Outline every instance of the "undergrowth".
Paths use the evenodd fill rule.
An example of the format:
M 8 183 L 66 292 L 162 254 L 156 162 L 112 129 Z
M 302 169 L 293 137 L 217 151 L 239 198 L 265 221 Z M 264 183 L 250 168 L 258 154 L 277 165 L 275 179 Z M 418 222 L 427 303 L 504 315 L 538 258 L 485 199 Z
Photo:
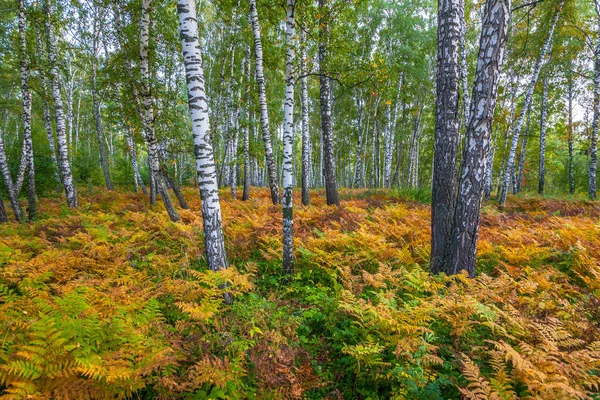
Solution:
M 479 274 L 477 279 L 433 277 L 427 273 L 430 231 L 427 193 L 342 190 L 343 208 L 327 207 L 319 191 L 313 194 L 313 206 L 295 208 L 296 273 L 289 282 L 281 279 L 281 209 L 270 204 L 268 191 L 255 189 L 249 202 L 232 201 L 225 191 L 221 196 L 230 269 L 216 274 L 205 269 L 198 190 L 185 189 L 192 210 L 181 210 L 182 223 L 170 223 L 161 206 L 150 210 L 143 195 L 97 191 L 81 199 L 80 210 L 62 208 L 60 198 L 40 201 L 41 219 L 31 224 L 0 224 L 0 390 L 2 399 L 118 399 L 276 399 L 280 398 L 335 399 L 501 399 L 524 398 L 553 399 L 598 398 L 600 355 L 600 242 L 599 209 L 594 203 L 530 198 L 513 200 L 502 214 L 491 204 L 484 207 L 479 246 Z M 232 306 L 222 304 L 222 285 L 236 296 Z

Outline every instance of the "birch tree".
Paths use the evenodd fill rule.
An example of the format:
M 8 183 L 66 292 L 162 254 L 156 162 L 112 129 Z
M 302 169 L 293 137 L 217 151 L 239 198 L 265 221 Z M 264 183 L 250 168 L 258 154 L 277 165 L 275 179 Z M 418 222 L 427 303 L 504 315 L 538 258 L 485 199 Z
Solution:
M 267 103 L 265 82 L 263 66 L 263 54 L 260 29 L 257 10 L 256 0 L 249 0 L 250 8 L 250 15 L 254 39 L 255 51 L 256 75 L 256 79 L 258 90 L 260 113 L 260 121 L 265 150 L 266 165 L 268 173 L 269 184 L 271 192 L 271 197 L 273 204 L 280 204 L 279 191 L 277 181 L 277 174 L 275 161 L 272 148 Z
M 251 179 L 250 162 L 250 153 L 249 148 L 250 144 L 249 137 L 249 122 L 250 92 L 251 79 L 250 62 L 250 48 L 249 46 L 246 47 L 245 70 L 246 75 L 245 78 L 244 104 L 242 108 L 242 125 L 243 147 L 244 166 L 243 189 L 242 201 L 249 200 L 249 195 Z
M 309 126 L 308 103 L 308 85 L 306 73 L 307 50 L 306 47 L 306 32 L 303 28 L 301 31 L 301 42 L 300 46 L 301 50 L 300 62 L 301 88 L 301 109 L 302 119 L 301 123 L 302 143 L 302 152 L 301 156 L 302 164 L 302 205 L 310 205 L 310 195 L 309 191 L 311 164 L 310 163 L 310 135 Z
M 295 0 L 287 0 L 286 19 L 286 83 L 284 107 L 284 126 L 283 139 L 284 145 L 283 168 L 283 261 L 283 274 L 291 274 L 294 272 L 293 259 L 294 250 L 293 245 L 293 238 L 294 234 L 293 223 L 293 198 L 292 194 L 293 180 L 293 143 L 294 121 L 293 117 L 294 109 L 294 87 L 295 83 L 294 68 L 296 39 L 295 24 Z
M 458 117 L 459 85 L 459 68 L 458 63 L 459 47 L 463 14 L 463 0 L 438 0 L 438 33 L 437 56 L 438 68 L 437 75 L 434 156 L 434 160 L 432 184 L 431 257 L 431 272 L 436 273 L 444 271 L 444 253 L 448 244 L 452 229 L 452 219 L 456 198 L 456 189 L 457 173 L 456 168 L 459 124 Z
M 214 271 L 229 267 L 225 246 L 222 225 L 222 220 L 215 163 L 210 136 L 210 125 L 208 104 L 205 89 L 204 73 L 202 63 L 202 56 L 199 38 L 195 0 L 178 0 L 177 8 L 183 57 L 186 76 L 189 108 L 192 124 L 192 133 L 194 144 L 197 172 L 202 206 L 203 228 L 207 263 L 209 268 Z
M 319 0 L 318 4 L 320 12 L 321 18 L 319 22 L 319 44 L 318 48 L 319 64 L 320 86 L 320 103 L 321 125 L 323 156 L 323 166 L 325 182 L 326 200 L 328 205 L 340 205 L 338 194 L 336 178 L 336 165 L 334 149 L 334 142 L 331 117 L 331 83 L 328 68 L 328 53 L 330 30 L 330 10 L 326 0 Z
M 168 192 L 164 178 L 161 172 L 160 165 L 158 143 L 154 129 L 154 112 L 152 96 L 150 86 L 150 74 L 148 56 L 151 4 L 151 0 L 142 0 L 142 14 L 140 36 L 140 64 L 141 82 L 141 93 L 143 108 L 142 120 L 145 138 L 148 148 L 148 159 L 150 170 L 151 180 L 155 181 L 151 185 L 151 192 L 154 190 L 160 194 L 167 212 L 171 220 L 175 222 L 180 220 L 179 215 L 175 208 Z
M 49 65 L 49 76 L 52 98 L 54 102 L 55 119 L 59 158 L 60 169 L 60 173 L 66 196 L 67 206 L 74 208 L 78 207 L 78 198 L 72 175 L 67 144 L 64 109 L 61 93 L 55 47 L 54 28 L 51 20 L 53 15 L 53 9 L 50 4 L 51 0 L 43 0 L 44 25 L 47 43 L 46 44 L 47 57 Z
M 34 160 L 31 121 L 32 103 L 32 96 L 29 87 L 29 65 L 26 44 L 26 26 L 24 0 L 19 0 L 18 4 L 19 12 L 19 33 L 21 88 L 23 115 L 23 133 L 25 163 L 28 173 L 28 217 L 30 221 L 35 219 L 37 211 L 36 197 Z M 17 191 L 14 196 L 19 196 Z
M 541 110 L 540 123 L 540 134 L 539 157 L 539 165 L 538 188 L 538 193 L 543 195 L 545 188 L 545 168 L 546 146 L 546 135 L 547 125 L 546 121 L 547 115 L 547 104 L 548 82 L 548 78 L 546 75 L 543 85 Z
M 465 150 L 461 167 L 459 188 L 454 217 L 453 231 L 446 252 L 446 261 L 443 265 L 443 271 L 449 274 L 456 274 L 465 269 L 470 277 L 475 277 L 476 246 L 478 237 L 479 219 L 484 187 L 485 170 L 490 167 L 487 161 L 487 155 L 490 149 L 492 123 L 497 95 L 499 78 L 507 37 L 511 8 L 511 0 L 488 0 L 485 5 L 476 74 L 473 88 L 469 123 L 467 127 Z
M 596 197 L 596 182 L 597 160 L 597 151 L 598 129 L 600 117 L 600 1 L 594 0 L 597 19 L 597 39 L 594 57 L 594 69 L 593 92 L 593 111 L 590 150 L 590 160 L 588 176 L 589 180 L 588 187 L 589 185 L 588 192 L 589 196 L 593 201 Z
M 500 207 L 504 206 L 506 199 L 510 181 L 515 175 L 515 166 L 516 152 L 519 141 L 520 133 L 525 117 L 532 102 L 533 94 L 539 74 L 542 68 L 546 63 L 551 49 L 554 31 L 564 4 L 564 0 L 561 0 L 555 11 L 550 27 L 548 31 L 548 35 L 544 43 L 530 80 L 521 112 L 514 128 L 509 152 L 506 167 L 503 172 L 503 181 L 499 201 Z

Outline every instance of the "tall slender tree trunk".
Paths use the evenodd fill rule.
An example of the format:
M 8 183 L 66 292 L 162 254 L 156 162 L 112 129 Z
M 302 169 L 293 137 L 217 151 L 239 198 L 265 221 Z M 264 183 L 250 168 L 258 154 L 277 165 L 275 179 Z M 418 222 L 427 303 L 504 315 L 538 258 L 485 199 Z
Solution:
M 437 57 L 438 69 L 437 76 L 433 179 L 432 177 L 431 268 L 432 273 L 438 273 L 446 270 L 444 263 L 444 253 L 449 241 L 452 230 L 452 220 L 449 216 L 453 215 L 456 199 L 457 163 L 457 150 L 459 138 L 458 104 L 459 98 L 459 72 L 458 57 L 464 6 L 462 0 L 438 0 L 438 24 Z
M 516 181 L 513 189 L 513 194 L 519 194 L 522 190 L 524 171 L 526 154 L 528 141 L 529 137 L 530 124 L 531 108 L 527 115 L 526 119 L 525 132 L 522 138 L 518 164 L 517 171 Z
M 142 119 L 146 141 L 148 146 L 148 159 L 150 167 L 151 181 L 151 195 L 154 184 L 154 193 L 158 192 L 162 199 L 166 210 L 170 218 L 174 222 L 179 221 L 180 217 L 173 204 L 169 194 L 167 188 L 164 178 L 161 172 L 158 150 L 158 143 L 155 135 L 154 126 L 154 113 L 150 83 L 150 75 L 148 57 L 149 37 L 151 6 L 151 0 L 142 0 L 142 15 L 140 37 L 140 59 L 141 87 L 141 93 L 143 105 L 143 114 Z
M 245 79 L 244 104 L 242 108 L 243 115 L 242 116 L 242 132 L 243 140 L 244 162 L 243 193 L 242 198 L 243 202 L 249 199 L 251 175 L 250 167 L 249 134 L 249 126 L 250 122 L 249 118 L 250 96 L 251 74 L 250 57 L 250 49 L 249 45 L 246 49 L 245 66 L 246 64 L 245 71 L 246 74 Z
M 269 184 L 271 192 L 272 203 L 277 205 L 280 201 L 279 196 L 279 191 L 277 181 L 277 172 L 272 147 L 267 104 L 265 81 L 263 67 L 263 54 L 260 29 L 258 18 L 256 0 L 249 0 L 251 20 L 254 38 L 255 50 L 256 74 L 260 111 L 260 119 L 265 149 L 266 165 L 268 172 Z
M 46 74 L 42 69 L 39 73 L 41 80 L 41 92 L 43 113 L 44 129 L 45 129 L 51 155 L 54 176 L 59 188 L 61 184 L 61 179 L 59 173 L 59 165 L 57 159 L 57 155 L 53 129 L 51 116 L 47 99 L 48 91 L 48 86 Z M 38 56 L 44 61 L 45 50 L 42 42 L 40 29 L 36 29 L 36 40 Z
M 501 209 L 505 203 L 508 191 L 508 187 L 511 179 L 515 176 L 515 164 L 517 145 L 518 147 L 520 133 L 524 119 L 532 102 L 533 94 L 538 77 L 542 68 L 547 61 L 552 44 L 553 34 L 565 1 L 561 0 L 556 10 L 545 42 L 541 50 L 540 56 L 534 68 L 533 74 L 531 78 L 520 115 L 514 129 L 510 149 L 508 156 L 506 167 L 504 171 L 502 191 L 501 192 L 499 202 Z
M 358 91 L 356 98 L 357 111 L 358 115 L 357 122 L 357 137 L 358 141 L 357 145 L 355 166 L 354 171 L 353 187 L 356 188 L 360 187 L 360 183 L 362 174 L 363 160 L 363 136 L 362 131 L 363 113 L 364 105 L 363 107 L 362 91 Z
M 542 98 L 540 122 L 540 137 L 539 160 L 538 194 L 543 194 L 545 189 L 545 164 L 546 142 L 546 134 L 547 126 L 546 122 L 547 114 L 547 103 L 548 81 L 548 76 L 546 75 L 543 83 L 543 87 Z
M 18 4 L 19 12 L 20 65 L 21 79 L 21 87 L 23 114 L 23 126 L 25 147 L 24 151 L 28 174 L 28 216 L 30 221 L 35 219 L 37 212 L 34 161 L 31 122 L 32 96 L 29 87 L 29 65 L 26 44 L 26 26 L 24 0 L 19 0 Z M 17 191 L 14 196 L 19 196 Z
M 596 182 L 597 160 L 597 151 L 598 129 L 600 117 L 600 1 L 594 0 L 597 18 L 597 41 L 594 58 L 593 112 L 590 145 L 590 160 L 588 177 L 589 181 L 589 196 L 592 200 L 596 200 Z
M 574 195 L 575 189 L 574 164 L 574 154 L 573 119 L 572 113 L 573 107 L 572 105 L 573 101 L 573 83 L 572 78 L 573 77 L 569 76 L 567 86 L 568 108 L 567 124 L 568 142 L 568 161 L 569 183 L 569 193 Z
M 186 74 L 189 107 L 191 118 L 197 171 L 201 197 L 204 237 L 208 267 L 214 271 L 229 267 L 225 246 L 222 225 L 222 220 L 214 156 L 210 136 L 210 129 L 209 112 L 205 88 L 205 84 L 201 50 L 199 39 L 195 0 L 178 0 L 177 9 L 179 17 L 180 34 L 182 45 L 182 52 Z
M 50 84 L 55 111 L 56 129 L 60 167 L 60 173 L 66 196 L 67 205 L 74 208 L 78 207 L 78 198 L 72 175 L 67 143 L 65 124 L 64 110 L 60 87 L 58 69 L 56 55 L 54 33 L 54 28 L 51 23 L 52 13 L 52 9 L 49 4 L 50 0 L 44 0 L 43 7 L 46 38 L 46 48 L 48 55 L 50 78 Z
M 310 133 L 309 126 L 308 103 L 308 84 L 306 74 L 307 47 L 306 38 L 306 33 L 304 29 L 301 30 L 301 51 L 300 64 L 301 86 L 301 106 L 302 120 L 301 122 L 302 138 L 302 205 L 310 205 L 310 194 L 309 190 L 311 165 L 310 164 Z
M 4 223 L 8 222 L 8 218 L 6 212 L 5 205 L 4 207 L 4 202 L 2 198 L 1 191 L 0 192 L 0 223 Z
M 283 140 L 284 146 L 283 171 L 283 274 L 291 274 L 294 272 L 293 257 L 294 252 L 293 239 L 294 234 L 293 223 L 293 198 L 292 194 L 293 182 L 293 158 L 294 106 L 294 86 L 295 82 L 294 67 L 296 41 L 295 22 L 295 0 L 287 0 L 286 41 L 286 83 L 284 107 L 284 125 Z
M 9 169 L 7 156 L 6 155 L 4 141 L 3 136 L 4 135 L 0 134 L 0 167 L 7 191 L 7 194 L 12 207 L 15 218 L 18 222 L 22 222 L 24 218 L 22 209 L 20 204 L 18 200 L 18 195 L 15 190 L 13 180 Z
M 328 53 L 330 29 L 329 25 L 330 11 L 327 5 L 327 0 L 319 0 L 319 8 L 321 16 L 319 27 L 319 44 L 318 48 L 320 81 L 320 102 L 321 120 L 324 172 L 326 195 L 326 200 L 328 205 L 340 205 L 337 187 L 336 176 L 336 167 L 333 134 L 331 116 L 331 82 L 329 76 L 327 57 Z
M 94 117 L 96 136 L 98 144 L 100 162 L 104 177 L 106 187 L 109 191 L 114 189 L 110 175 L 105 145 L 104 130 L 101 115 L 101 106 L 98 94 L 97 76 L 98 60 L 97 51 L 98 53 L 98 36 L 99 34 L 97 25 L 99 22 L 95 20 L 94 25 L 92 52 L 91 79 L 92 89 L 92 99 L 94 111 Z
M 494 136 L 493 143 L 488 154 L 487 162 L 487 166 L 485 170 L 484 193 L 484 199 L 489 200 L 491 196 L 493 176 L 493 170 L 495 151 L 496 151 L 499 133 L 499 127 L 497 127 Z
M 499 76 L 507 38 L 508 23 L 510 19 L 511 0 L 488 0 L 485 5 L 476 75 L 473 89 L 469 123 L 467 127 L 466 143 L 463 158 L 459 188 L 454 217 L 453 231 L 447 248 L 446 259 L 442 270 L 448 274 L 456 274 L 465 269 L 471 278 L 475 276 L 476 260 L 476 252 L 481 204 L 484 186 L 485 169 L 489 167 L 487 160 L 487 155 L 490 149 L 492 123 L 497 95 Z

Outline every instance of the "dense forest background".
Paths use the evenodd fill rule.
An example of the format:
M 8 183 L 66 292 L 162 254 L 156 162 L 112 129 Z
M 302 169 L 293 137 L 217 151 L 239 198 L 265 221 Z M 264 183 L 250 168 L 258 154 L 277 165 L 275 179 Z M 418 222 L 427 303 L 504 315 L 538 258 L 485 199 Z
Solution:
M 600 211 L 596 200 L 598 123 L 600 119 L 600 2 L 596 0 L 321 0 L 249 1 L 211 0 L 0 0 L 0 353 L 0 399 L 254 399 L 304 398 L 311 399 L 596 399 L 600 392 Z

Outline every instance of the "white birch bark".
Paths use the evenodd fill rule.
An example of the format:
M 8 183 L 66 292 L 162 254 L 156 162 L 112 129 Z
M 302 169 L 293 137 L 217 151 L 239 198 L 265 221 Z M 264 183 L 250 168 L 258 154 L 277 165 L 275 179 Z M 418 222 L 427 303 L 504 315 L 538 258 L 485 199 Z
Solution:
M 141 92 L 143 107 L 143 114 L 142 119 L 145 137 L 148 147 L 148 158 L 151 171 L 151 176 L 156 186 L 156 190 L 160 195 L 162 199 L 166 210 L 171 220 L 177 222 L 180 218 L 173 204 L 169 194 L 163 177 L 160 170 L 160 163 L 158 151 L 158 144 L 154 129 L 154 111 L 150 83 L 150 76 L 148 56 L 149 39 L 151 4 L 151 0 L 142 0 L 142 15 L 140 35 L 140 58 L 141 86 Z
M 598 34 L 594 57 L 594 69 L 593 92 L 593 110 L 592 125 L 590 141 L 590 160 L 588 176 L 589 183 L 588 184 L 589 188 L 588 189 L 589 196 L 592 200 L 596 199 L 597 192 L 596 185 L 597 161 L 597 151 L 598 129 L 600 117 L 600 1 L 594 0 L 597 18 L 597 32 Z
M 300 71 L 301 79 L 301 109 L 302 117 L 301 126 L 302 148 L 302 205 L 310 205 L 310 196 L 309 187 L 311 179 L 310 174 L 311 169 L 310 160 L 310 133 L 309 126 L 308 103 L 308 84 L 306 75 L 306 62 L 308 58 L 307 53 L 306 33 L 303 28 L 301 31 L 301 42 Z
M 74 208 L 78 207 L 78 198 L 72 175 L 67 142 L 63 102 L 61 94 L 55 46 L 54 29 L 51 22 L 52 9 L 49 2 L 53 0 L 44 0 L 45 27 L 46 39 L 46 49 L 48 57 L 50 77 L 50 86 L 55 110 L 56 132 L 58 147 L 60 169 L 60 173 L 66 196 L 67 206 Z
M 532 102 L 533 94 L 538 77 L 542 68 L 547 61 L 552 44 L 553 34 L 565 1 L 561 0 L 556 10 L 545 42 L 541 50 L 540 56 L 535 66 L 528 88 L 522 109 L 514 129 L 506 167 L 504 173 L 502 190 L 500 196 L 499 203 L 501 208 L 505 203 L 510 181 L 515 175 L 515 166 L 516 152 L 519 141 L 520 132 L 523 124 L 524 119 Z
M 286 41 L 286 83 L 284 107 L 284 124 L 283 141 L 284 145 L 283 166 L 283 200 L 282 204 L 283 212 L 283 274 L 291 274 L 294 272 L 293 257 L 294 252 L 293 239 L 294 234 L 293 223 L 293 198 L 292 194 L 293 180 L 293 143 L 294 121 L 293 117 L 294 109 L 294 90 L 295 80 L 294 71 L 295 49 L 296 45 L 295 32 L 295 0 L 287 0 Z
M 249 132 L 249 122 L 250 93 L 251 76 L 250 57 L 250 46 L 246 47 L 245 70 L 246 75 L 245 78 L 244 104 L 242 108 L 242 131 L 243 141 L 244 163 L 243 193 L 242 198 L 243 201 L 248 200 L 249 198 L 251 176 L 250 165 L 250 154 L 249 147 L 250 143 Z
M 505 49 L 511 6 L 511 0 L 488 0 L 485 5 L 476 74 L 473 90 L 469 124 L 467 128 L 465 150 L 461 170 L 458 193 L 455 211 L 452 235 L 447 248 L 443 271 L 449 274 L 456 274 L 465 269 L 471 278 L 475 276 L 476 252 L 481 204 L 484 188 L 485 169 L 490 167 L 487 158 L 490 148 L 492 123 L 497 95 L 499 77 Z
M 217 181 L 217 176 L 210 135 L 209 109 L 205 89 L 204 73 L 202 65 L 202 57 L 199 39 L 195 0 L 178 0 L 177 10 L 179 17 L 182 52 L 186 74 L 189 108 L 191 117 L 196 163 L 202 206 L 203 227 L 207 261 L 209 268 L 213 271 L 228 267 L 228 263 L 222 227 L 222 220 Z
M 35 219 L 37 212 L 35 182 L 35 173 L 31 123 L 32 101 L 32 96 L 29 87 L 29 65 L 26 44 L 26 28 L 24 0 L 19 0 L 18 9 L 19 7 L 19 25 L 20 59 L 21 85 L 23 116 L 23 135 L 25 162 L 28 173 L 28 216 L 30 221 Z M 17 197 L 18 192 L 14 193 Z
M 256 0 L 249 0 L 250 8 L 250 14 L 254 39 L 255 49 L 256 74 L 260 111 L 260 117 L 261 127 L 265 149 L 266 165 L 268 172 L 268 176 L 271 193 L 271 199 L 274 204 L 279 204 L 279 191 L 277 181 L 277 171 L 272 148 L 266 95 L 266 91 L 263 64 L 263 54 L 260 29 L 258 18 Z

